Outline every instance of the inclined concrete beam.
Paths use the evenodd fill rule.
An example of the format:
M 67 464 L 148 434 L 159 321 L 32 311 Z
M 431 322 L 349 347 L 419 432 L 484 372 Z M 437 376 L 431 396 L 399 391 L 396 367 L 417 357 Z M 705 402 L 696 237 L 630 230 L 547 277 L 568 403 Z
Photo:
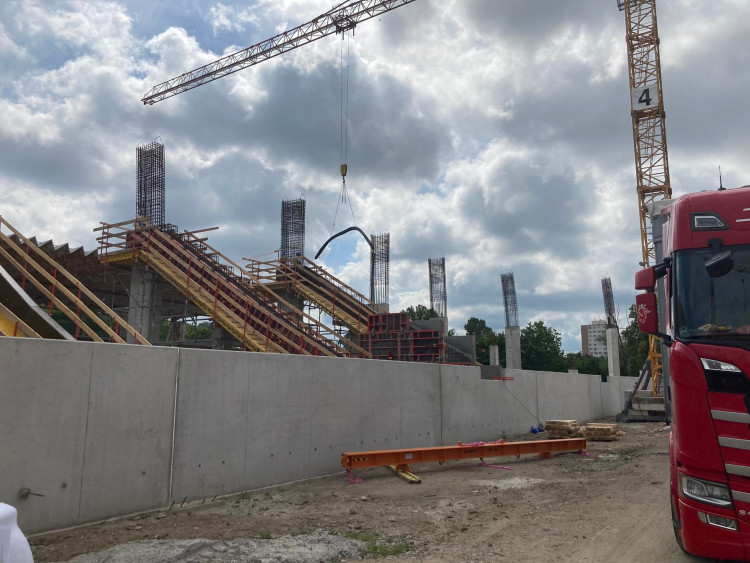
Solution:
M 608 363 L 608 375 L 614 377 L 620 377 L 619 343 L 619 335 L 617 327 L 606 328 L 607 361 Z

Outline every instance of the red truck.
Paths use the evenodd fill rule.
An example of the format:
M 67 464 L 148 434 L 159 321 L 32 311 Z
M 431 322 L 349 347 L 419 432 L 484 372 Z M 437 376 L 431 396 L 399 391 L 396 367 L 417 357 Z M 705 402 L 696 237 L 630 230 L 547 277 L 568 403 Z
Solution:
M 689 553 L 707 558 L 750 560 L 750 373 L 750 185 L 741 188 L 689 194 L 668 202 L 652 215 L 653 238 L 656 246 L 656 265 L 636 272 L 636 289 L 647 291 L 637 295 L 636 304 L 639 329 L 661 337 L 667 416 L 671 422 L 670 445 L 670 495 L 675 536 L 681 547 Z M 657 314 L 657 293 L 660 309 Z

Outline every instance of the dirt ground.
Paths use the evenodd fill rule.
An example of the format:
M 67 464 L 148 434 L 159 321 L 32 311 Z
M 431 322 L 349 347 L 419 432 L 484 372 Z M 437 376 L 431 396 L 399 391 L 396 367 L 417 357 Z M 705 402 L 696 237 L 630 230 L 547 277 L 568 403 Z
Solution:
M 624 434 L 615 442 L 588 442 L 588 457 L 577 453 L 561 454 L 551 459 L 540 459 L 534 456 L 486 460 L 512 469 L 491 468 L 472 461 L 413 465 L 412 470 L 423 479 L 421 484 L 408 484 L 381 467 L 353 472 L 364 481 L 350 485 L 343 474 L 243 494 L 181 509 L 145 514 L 30 538 L 35 562 L 66 561 L 80 554 L 100 551 L 134 540 L 192 539 L 229 540 L 248 537 L 260 541 L 321 531 L 338 536 L 364 540 L 360 558 L 415 559 L 421 561 L 613 561 L 664 562 L 699 561 L 680 552 L 672 533 L 668 499 L 668 431 L 662 423 L 620 425 Z M 544 438 L 524 435 L 519 440 Z

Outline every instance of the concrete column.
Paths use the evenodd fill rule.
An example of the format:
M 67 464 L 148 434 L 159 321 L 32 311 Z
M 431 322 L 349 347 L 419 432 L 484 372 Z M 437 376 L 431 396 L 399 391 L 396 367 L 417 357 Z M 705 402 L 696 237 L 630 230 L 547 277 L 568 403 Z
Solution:
M 608 364 L 608 372 L 610 376 L 620 376 L 619 347 L 619 338 L 618 329 L 614 327 L 606 329 L 607 356 Z
M 212 340 L 212 349 L 217 350 L 231 350 L 238 342 L 231 334 L 220 326 L 215 324 L 213 329 Z
M 505 328 L 506 362 L 506 369 L 522 369 L 521 362 L 521 330 L 519 326 L 514 326 Z
M 499 352 L 498 345 L 492 344 L 489 348 L 489 357 L 490 365 L 494 366 L 499 365 Z
M 442 333 L 443 337 L 448 336 L 449 331 L 448 320 L 447 316 L 445 317 L 440 317 L 440 320 L 442 324 Z
M 128 323 L 151 343 L 158 342 L 159 338 L 161 315 L 159 309 L 161 302 L 161 284 L 156 273 L 146 269 L 142 264 L 135 262 L 133 266 L 131 277 L 129 300 Z M 135 343 L 134 337 L 128 335 L 128 343 Z

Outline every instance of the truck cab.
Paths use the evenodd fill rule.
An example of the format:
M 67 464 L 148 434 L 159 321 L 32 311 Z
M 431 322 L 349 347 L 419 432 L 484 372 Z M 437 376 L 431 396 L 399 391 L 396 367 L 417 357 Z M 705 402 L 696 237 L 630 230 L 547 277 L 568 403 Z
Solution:
M 652 214 L 653 239 L 657 242 L 657 264 L 636 273 L 636 289 L 647 291 L 636 298 L 639 329 L 661 337 L 668 415 L 671 420 L 670 451 L 670 494 L 675 535 L 682 548 L 692 554 L 708 558 L 750 560 L 750 203 L 750 185 L 742 188 L 689 194 L 668 202 Z

